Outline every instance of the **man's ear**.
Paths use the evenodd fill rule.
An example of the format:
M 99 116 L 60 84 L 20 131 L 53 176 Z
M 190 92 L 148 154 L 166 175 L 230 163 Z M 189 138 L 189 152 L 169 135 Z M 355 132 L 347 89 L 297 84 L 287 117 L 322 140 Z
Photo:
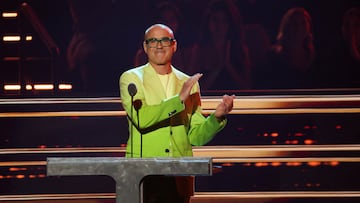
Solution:
M 145 53 L 147 54 L 147 48 L 148 48 L 146 43 L 144 41 L 143 43 L 143 48 Z
M 177 41 L 175 39 L 173 47 L 174 51 L 174 54 L 176 52 L 177 48 Z

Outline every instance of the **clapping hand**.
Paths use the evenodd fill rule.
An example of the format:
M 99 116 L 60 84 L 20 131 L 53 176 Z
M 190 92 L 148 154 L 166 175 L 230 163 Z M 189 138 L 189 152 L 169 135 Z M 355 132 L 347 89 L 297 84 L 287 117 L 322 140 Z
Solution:
M 185 101 L 189 96 L 192 88 L 198 81 L 202 76 L 204 74 L 198 73 L 195 74 L 188 79 L 183 85 L 182 89 L 179 95 L 181 100 L 181 101 Z
M 223 94 L 223 99 L 221 103 L 219 104 L 218 105 L 215 111 L 215 116 L 218 120 L 222 120 L 228 113 L 232 111 L 233 107 L 233 100 L 235 99 L 235 95 L 231 95 L 231 96 L 225 94 L 224 96 Z

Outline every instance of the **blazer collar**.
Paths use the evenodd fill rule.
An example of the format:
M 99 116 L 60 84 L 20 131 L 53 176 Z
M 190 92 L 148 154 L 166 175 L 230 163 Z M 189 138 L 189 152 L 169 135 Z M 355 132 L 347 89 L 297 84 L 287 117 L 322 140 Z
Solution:
M 160 79 L 159 79 L 155 70 L 151 65 L 150 63 L 147 63 L 144 68 L 144 88 L 147 90 L 145 91 L 152 94 L 151 98 L 155 99 L 153 102 L 157 103 L 162 100 L 166 98 L 166 95 L 164 90 L 163 89 Z M 182 85 L 181 76 L 180 71 L 179 71 L 171 65 L 172 71 L 171 78 L 170 80 L 176 83 L 174 85 L 172 90 L 171 90 L 174 95 L 177 94 L 181 91 Z

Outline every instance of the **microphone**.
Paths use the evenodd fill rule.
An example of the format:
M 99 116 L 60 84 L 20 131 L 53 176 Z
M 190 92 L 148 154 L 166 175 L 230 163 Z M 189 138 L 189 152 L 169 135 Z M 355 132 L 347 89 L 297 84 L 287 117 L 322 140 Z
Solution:
M 142 105 L 142 101 L 140 100 L 139 99 L 134 101 L 134 97 L 137 93 L 137 88 L 135 84 L 133 83 L 129 83 L 128 88 L 128 92 L 131 97 L 131 130 L 130 134 L 131 138 L 131 157 L 133 157 L 133 126 L 134 128 L 133 119 L 133 109 L 135 109 L 137 114 L 137 124 L 138 128 L 140 128 L 139 119 L 139 109 L 140 109 Z M 142 157 L 142 134 L 140 131 L 140 157 Z
M 137 92 L 137 88 L 135 84 L 134 83 L 130 83 L 128 86 L 128 90 L 129 94 L 131 97 L 135 96 Z
M 131 111 L 130 115 L 131 113 L 131 118 L 130 118 L 132 121 L 133 117 L 133 109 L 134 103 L 133 99 L 137 92 L 137 88 L 135 84 L 133 83 L 129 83 L 128 88 L 128 92 L 131 97 L 131 110 L 129 111 Z M 130 134 L 131 144 L 131 158 L 133 158 L 133 122 L 131 122 Z
M 137 115 L 137 125 L 140 130 L 139 115 L 139 110 L 142 106 L 142 101 L 138 99 L 134 101 L 132 105 L 133 105 L 136 111 Z M 139 130 L 140 134 L 140 157 L 142 157 L 142 151 L 143 139 L 142 134 Z
M 142 101 L 138 99 L 134 101 L 133 104 L 134 107 L 137 112 L 142 106 Z

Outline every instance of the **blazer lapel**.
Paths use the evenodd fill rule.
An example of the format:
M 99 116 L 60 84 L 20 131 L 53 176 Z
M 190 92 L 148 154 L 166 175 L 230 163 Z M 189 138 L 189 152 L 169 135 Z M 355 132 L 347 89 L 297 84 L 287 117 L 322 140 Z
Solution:
M 145 88 L 144 94 L 148 105 L 154 105 L 159 104 L 162 100 L 166 98 L 165 92 L 164 91 L 160 80 L 156 74 L 155 70 L 154 70 L 150 64 L 147 64 L 144 68 L 144 90 Z
M 175 81 L 175 85 L 173 87 L 174 89 L 172 90 L 174 95 L 180 93 L 180 92 L 182 88 L 182 86 L 185 81 L 181 81 L 183 80 L 181 76 L 176 68 L 172 67 L 172 73 L 173 71 L 172 77 L 174 78 L 171 78 Z

